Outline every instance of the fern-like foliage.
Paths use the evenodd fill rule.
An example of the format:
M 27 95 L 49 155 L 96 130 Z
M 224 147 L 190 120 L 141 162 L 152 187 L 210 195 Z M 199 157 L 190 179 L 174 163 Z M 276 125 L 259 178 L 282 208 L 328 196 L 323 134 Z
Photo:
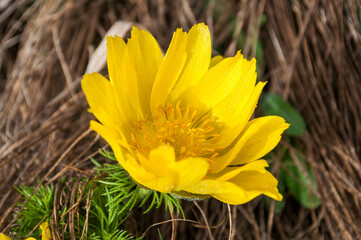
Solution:
M 54 193 L 54 189 L 53 185 L 47 186 L 41 185 L 33 195 L 32 194 L 36 187 L 30 186 L 26 186 L 24 185 L 19 188 L 15 187 L 22 195 L 23 200 L 29 200 L 25 207 L 20 212 L 14 213 L 19 215 L 15 224 L 13 230 L 19 238 L 25 238 L 34 228 L 40 222 L 46 220 L 50 215 L 53 207 Z M 41 234 L 41 229 L 37 229 L 33 232 L 32 236 L 37 236 Z M 17 206 L 21 209 L 24 205 L 24 202 L 19 202 Z
M 63 202 L 57 205 L 57 209 L 54 210 L 54 198 L 58 199 L 59 196 L 54 196 L 54 185 L 46 186 L 41 185 L 33 195 L 35 187 L 22 186 L 18 190 L 23 196 L 24 200 L 29 199 L 27 204 L 21 211 L 16 213 L 18 218 L 15 226 L 10 230 L 16 233 L 17 237 L 22 238 L 26 237 L 41 221 L 48 221 L 52 216 L 53 211 L 57 211 L 57 215 L 61 216 L 57 225 L 60 226 L 59 232 L 66 239 L 70 238 L 69 225 L 70 221 L 77 224 L 73 224 L 74 229 L 72 232 L 76 238 L 83 236 L 83 229 L 87 229 L 87 234 L 86 238 L 90 239 L 119 240 L 124 240 L 135 239 L 124 229 L 127 224 L 124 224 L 133 208 L 138 207 L 143 209 L 144 214 L 149 212 L 152 208 L 159 208 L 163 205 L 165 209 L 170 211 L 184 214 L 178 198 L 174 195 L 146 189 L 136 184 L 116 160 L 112 153 L 105 151 L 100 151 L 101 155 L 115 162 L 111 164 L 100 165 L 94 158 L 90 160 L 95 164 L 96 174 L 92 179 L 66 179 L 62 184 L 62 190 Z M 63 197 L 75 194 L 74 199 L 80 199 L 76 208 L 77 214 L 71 215 L 77 219 L 70 219 L 69 211 L 76 209 Z M 31 236 L 35 237 L 40 235 L 41 231 L 38 227 Z M 24 202 L 21 202 L 18 207 L 23 207 Z M 87 206 L 87 201 L 92 204 Z M 77 195 L 82 192 L 83 195 Z
M 133 239 L 123 230 L 121 230 L 122 223 L 125 221 L 128 215 L 128 212 L 124 211 L 124 205 L 127 204 L 122 202 L 117 205 L 113 204 L 107 204 L 114 199 L 111 193 L 110 194 L 110 189 L 106 186 L 98 185 L 94 190 L 91 207 L 89 211 L 89 226 L 89 232 L 92 233 L 91 239 L 110 239 L 108 240 L 116 239 L 120 239 L 124 240 L 129 239 Z

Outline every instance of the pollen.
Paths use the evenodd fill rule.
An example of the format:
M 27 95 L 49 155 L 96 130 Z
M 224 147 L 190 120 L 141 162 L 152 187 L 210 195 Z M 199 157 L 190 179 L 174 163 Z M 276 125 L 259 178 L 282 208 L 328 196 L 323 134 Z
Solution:
M 139 120 L 134 121 L 131 136 L 130 146 L 133 150 L 148 157 L 149 152 L 164 144 L 173 146 L 177 160 L 188 157 L 202 157 L 206 158 L 210 161 L 215 157 L 222 148 L 216 144 L 219 137 L 220 128 L 215 117 L 212 117 L 209 113 L 201 114 L 192 108 L 180 106 L 180 101 L 173 105 L 168 102 L 165 106 L 157 105 L 154 117 L 149 115 L 143 120 Z

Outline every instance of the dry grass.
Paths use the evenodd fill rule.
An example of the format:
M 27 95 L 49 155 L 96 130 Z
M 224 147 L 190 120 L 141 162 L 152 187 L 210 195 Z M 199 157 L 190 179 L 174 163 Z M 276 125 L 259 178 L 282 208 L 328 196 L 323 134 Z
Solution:
M 356 0 L 340 1 L 317 0 L 303 1 L 295 0 L 265 1 L 209 0 L 206 6 L 203 1 L 130 0 L 68 1 L 62 0 L 46 1 L 15 0 L 0 2 L 0 206 L 0 230 L 8 229 L 11 223 L 15 202 L 19 200 L 19 195 L 12 186 L 21 184 L 36 185 L 39 178 L 46 185 L 66 176 L 87 177 L 92 175 L 92 165 L 88 160 L 89 156 L 96 154 L 98 148 L 105 146 L 105 142 L 87 128 L 90 116 L 87 112 L 87 104 L 80 87 L 80 80 L 85 71 L 92 53 L 110 27 L 119 20 L 140 24 L 154 34 L 162 48 L 166 49 L 175 28 L 182 27 L 187 31 L 194 23 L 203 21 L 208 24 L 212 32 L 214 44 L 229 56 L 236 52 L 239 32 L 245 33 L 243 52 L 249 58 L 256 55 L 258 37 L 262 40 L 264 57 L 261 80 L 269 82 L 269 91 L 277 92 L 290 101 L 304 115 L 308 128 L 308 133 L 296 143 L 304 147 L 306 160 L 314 167 L 322 201 L 321 206 L 314 210 L 304 209 L 287 196 L 285 209 L 279 214 L 266 210 L 262 199 L 258 198 L 248 204 L 230 207 L 212 199 L 195 204 L 191 202 L 183 203 L 188 221 L 179 220 L 166 221 L 175 217 L 158 210 L 146 215 L 133 213 L 129 224 L 131 232 L 141 235 L 146 231 L 148 238 L 157 234 L 156 228 L 160 228 L 165 239 L 209 239 L 361 239 L 361 161 L 361 49 L 360 2 Z M 76 204 L 79 199 L 61 194 L 64 188 L 58 184 L 56 190 L 55 206 L 63 201 L 69 201 L 75 205 L 68 213 L 75 217 L 78 212 Z M 74 192 L 82 189 L 84 182 L 67 182 Z M 277 174 L 281 163 L 276 153 L 273 160 L 278 163 L 272 171 Z M 267 19 L 265 25 L 260 26 L 260 18 L 264 14 Z M 105 66 L 100 61 L 98 67 L 106 75 Z M 55 226 L 57 217 L 53 214 L 51 225 Z M 55 234 L 61 239 L 61 231 Z M 89 195 L 82 200 L 90 199 Z

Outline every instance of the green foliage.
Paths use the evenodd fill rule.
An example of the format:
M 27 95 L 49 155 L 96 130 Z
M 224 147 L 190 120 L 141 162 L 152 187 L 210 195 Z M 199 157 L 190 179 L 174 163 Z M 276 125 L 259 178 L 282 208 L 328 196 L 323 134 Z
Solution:
M 15 232 L 19 238 L 24 238 L 35 228 L 37 224 L 49 217 L 53 207 L 54 193 L 54 189 L 53 185 L 49 186 L 45 186 L 41 185 L 33 195 L 32 194 L 36 188 L 32 186 L 22 186 L 19 188 L 15 188 L 22 194 L 23 200 L 30 199 L 26 205 L 23 210 L 17 213 L 19 216 L 13 229 L 13 232 Z M 31 236 L 35 237 L 41 234 L 41 229 L 36 229 Z M 18 207 L 20 208 L 24 206 L 24 202 L 19 202 Z
M 148 192 L 141 203 L 140 206 L 144 206 L 147 200 L 151 198 L 151 202 L 144 212 L 145 213 L 149 212 L 153 207 L 156 207 L 157 209 L 163 204 L 166 210 L 169 208 L 172 213 L 175 209 L 177 214 L 182 213 L 183 218 L 185 218 L 183 210 L 177 197 L 171 194 L 161 193 L 158 192 L 153 190 L 149 190 Z
M 321 204 L 321 200 L 318 196 L 318 190 L 314 172 L 311 166 L 305 161 L 301 155 L 297 154 L 297 165 L 293 158 L 289 155 L 289 151 L 285 151 L 285 156 L 282 160 L 283 164 L 280 170 L 278 180 L 279 180 L 278 187 L 279 191 L 284 197 L 289 193 L 295 200 L 301 204 L 304 208 L 311 209 L 317 208 Z M 286 199 L 285 198 L 281 201 L 276 201 L 274 211 L 276 213 L 280 213 L 284 207 L 286 203 Z M 269 209 L 269 200 L 265 200 L 265 206 L 268 211 Z
M 285 195 L 285 193 L 289 192 L 293 198 L 299 202 L 305 208 L 310 209 L 318 207 L 321 202 L 317 195 L 317 186 L 313 169 L 300 155 L 297 155 L 297 165 L 294 160 L 290 155 L 287 147 L 282 153 L 282 159 L 283 165 L 280 171 L 278 188 L 281 194 Z M 283 117 L 287 122 L 291 124 L 285 133 L 292 137 L 286 139 L 290 144 L 294 143 L 294 137 L 302 136 L 306 130 L 306 125 L 304 120 L 300 113 L 293 107 L 279 96 L 275 94 L 264 94 L 262 101 L 262 106 L 266 115 L 277 115 Z M 285 200 L 278 202 L 276 202 L 275 211 L 277 213 L 281 212 L 285 204 Z
M 159 229 L 157 229 L 159 237 L 160 240 L 163 240 L 161 233 Z
M 304 120 L 300 113 L 293 107 L 279 96 L 275 94 L 264 94 L 262 101 L 262 106 L 264 111 L 266 115 L 277 115 L 283 117 L 286 121 L 286 122 L 291 124 L 289 128 L 286 131 L 287 134 L 291 136 L 299 136 L 303 135 L 306 130 L 306 125 Z
M 314 172 L 311 166 L 305 162 L 305 160 L 299 155 L 297 155 L 297 159 L 299 166 L 297 166 L 291 156 L 288 155 L 283 161 L 284 163 L 284 168 L 281 169 L 282 178 L 283 178 L 292 196 L 304 207 L 309 209 L 313 209 L 319 206 L 321 203 L 320 199 L 317 196 L 317 186 Z
M 91 207 L 89 211 L 89 232 L 92 233 L 91 238 L 94 239 L 110 239 L 108 240 L 117 239 L 132 239 L 125 231 L 119 229 L 122 224 L 127 218 L 127 212 L 120 212 L 124 206 L 124 202 L 118 205 L 111 204 L 107 205 L 109 201 L 113 199 L 113 197 L 110 192 L 108 188 L 101 185 L 98 185 L 94 190 Z
M 86 218 L 86 197 L 79 203 L 79 207 L 75 229 L 76 234 L 81 234 L 86 222 L 88 230 L 88 239 L 123 240 L 135 239 L 134 237 L 128 234 L 124 229 L 127 218 L 131 210 L 136 206 L 144 209 L 144 214 L 155 208 L 160 208 L 163 204 L 166 210 L 181 212 L 184 215 L 178 198 L 170 194 L 160 193 L 153 190 L 148 190 L 138 185 L 132 180 L 128 174 L 118 163 L 101 165 L 94 159 L 90 160 L 95 164 L 96 174 L 94 179 L 88 182 L 84 178 L 77 181 L 78 186 L 84 186 L 84 191 L 83 196 L 92 196 L 87 220 Z M 16 232 L 18 236 L 23 238 L 27 236 L 39 222 L 46 220 L 50 217 L 53 209 L 54 197 L 54 189 L 53 185 L 45 188 L 42 184 L 32 197 L 31 195 L 35 187 L 22 186 L 18 191 L 23 195 L 24 200 L 29 199 L 29 201 L 24 209 L 18 213 L 17 225 L 10 230 Z M 59 204 L 58 215 L 62 216 L 59 221 L 60 227 L 65 227 L 65 232 L 61 232 L 66 239 L 69 238 L 68 225 L 69 220 L 73 222 L 66 210 L 72 208 L 66 200 L 67 204 Z M 100 151 L 100 154 L 113 161 L 117 161 L 112 153 L 105 151 Z M 65 195 L 71 192 L 71 180 L 68 178 L 68 185 L 63 190 Z M 38 227 L 31 236 L 38 236 L 42 233 Z M 79 197 L 80 192 L 77 190 L 75 200 Z M 19 207 L 23 205 L 25 203 L 20 203 Z
M 99 172 L 105 173 L 106 175 L 105 179 L 96 180 L 104 187 L 104 191 L 103 195 L 109 196 L 108 197 L 105 205 L 112 209 L 116 209 L 121 214 L 131 210 L 137 202 L 139 197 L 137 193 L 138 189 L 137 185 L 130 179 L 126 172 L 119 164 L 107 164 L 103 167 L 97 168 Z M 117 209 L 117 206 L 122 206 L 122 209 Z

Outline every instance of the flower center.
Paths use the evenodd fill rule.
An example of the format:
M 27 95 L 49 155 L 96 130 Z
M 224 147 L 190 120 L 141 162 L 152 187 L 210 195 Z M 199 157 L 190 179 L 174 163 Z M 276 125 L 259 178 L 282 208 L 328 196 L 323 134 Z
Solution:
M 169 103 L 164 106 L 158 105 L 154 116 L 152 117 L 148 116 L 145 120 L 138 120 L 134 121 L 130 144 L 131 148 L 147 157 L 150 151 L 164 144 L 170 145 L 174 148 L 177 161 L 178 160 L 187 157 L 204 157 L 210 160 L 218 155 L 218 151 L 222 148 L 215 144 L 219 137 L 219 127 L 215 118 L 208 114 L 201 115 L 194 109 L 187 107 L 180 107 L 180 101 L 174 106 Z

